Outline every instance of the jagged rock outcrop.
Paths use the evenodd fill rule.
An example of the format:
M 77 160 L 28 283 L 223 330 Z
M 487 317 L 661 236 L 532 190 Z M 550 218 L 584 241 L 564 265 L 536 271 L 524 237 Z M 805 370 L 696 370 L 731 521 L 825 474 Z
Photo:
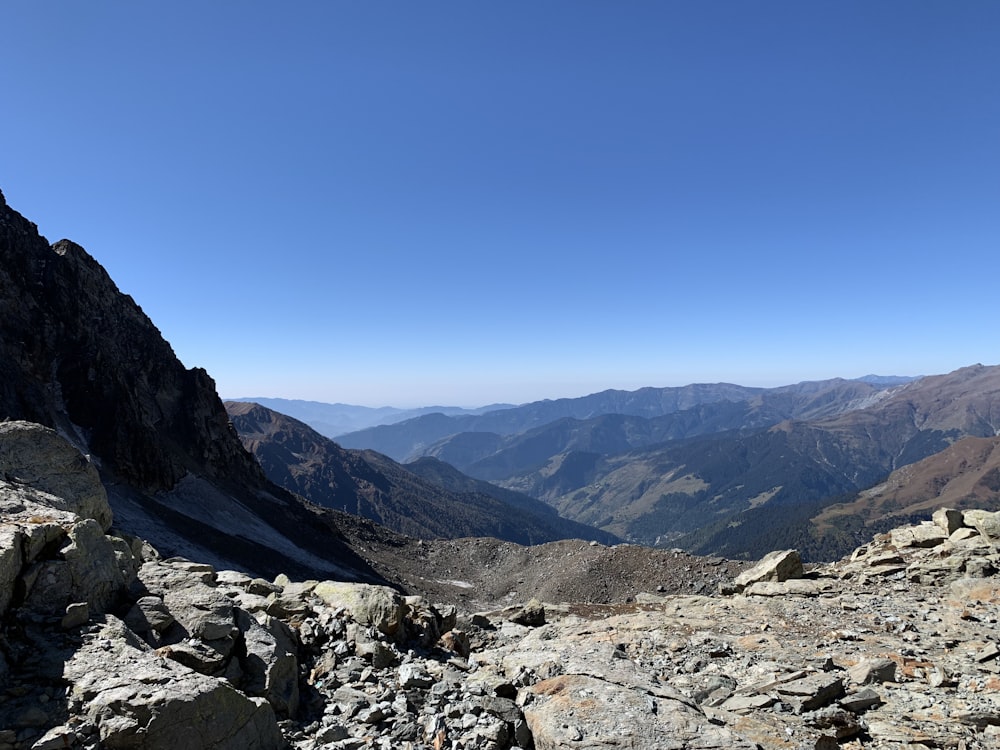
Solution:
M 332 576 L 377 582 L 382 580 L 339 538 L 333 513 L 320 514 L 290 493 L 267 481 L 255 459 L 243 448 L 208 374 L 200 368 L 187 369 L 132 297 L 122 294 L 100 264 L 80 246 L 64 239 L 51 246 L 32 223 L 10 208 L 0 195 L 0 420 L 24 420 L 54 428 L 87 457 L 104 479 L 120 527 L 153 542 L 165 551 L 271 576 L 281 571 L 304 577 Z
M 191 470 L 230 477 L 263 478 L 255 463 L 240 446 L 210 377 L 202 369 L 185 369 L 157 329 L 132 298 L 121 293 L 101 265 L 79 245 L 64 239 L 50 246 L 34 225 L 9 208 L 0 194 L 0 315 L 4 322 L 4 335 L 0 337 L 0 414 L 60 428 L 67 435 L 86 440 L 89 450 L 101 459 L 103 466 L 137 487 L 150 491 L 169 490 Z
M 103 612 L 113 605 L 125 587 L 135 578 L 137 566 L 132 547 L 133 541 L 122 537 L 104 535 L 111 525 L 112 513 L 96 471 L 82 455 L 47 427 L 29 423 L 9 422 L 0 424 L 0 613 L 13 604 L 39 614 L 62 615 L 72 602 L 87 602 L 91 612 Z

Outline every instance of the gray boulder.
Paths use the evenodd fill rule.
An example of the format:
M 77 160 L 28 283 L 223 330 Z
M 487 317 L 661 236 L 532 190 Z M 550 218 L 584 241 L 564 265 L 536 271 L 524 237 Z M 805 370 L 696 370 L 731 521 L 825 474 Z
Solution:
M 396 634 L 402 624 L 405 609 L 403 598 L 395 591 L 389 587 L 376 585 L 330 581 L 321 581 L 315 587 L 312 592 L 329 607 L 335 609 L 341 607 L 351 612 L 357 622 L 375 627 L 382 633 L 392 636 Z
M 1000 512 L 992 512 L 979 509 L 965 511 L 963 515 L 965 525 L 976 529 L 991 542 L 995 543 L 1000 542 Z
M 300 696 L 298 683 L 299 673 L 295 636 L 285 623 L 261 612 L 254 617 L 241 610 L 237 612 L 237 623 L 245 641 L 246 655 L 243 667 L 244 676 L 240 687 L 250 695 L 266 698 L 278 715 L 293 716 L 298 709 Z
M 12 421 L 0 423 L 0 476 L 5 476 L 10 481 L 27 485 L 45 494 L 45 504 L 60 510 L 66 510 L 84 518 L 94 519 L 100 524 L 102 531 L 107 531 L 112 525 L 112 513 L 105 490 L 95 468 L 86 457 L 53 430 L 32 422 Z
M 86 601 L 92 612 L 103 612 L 117 602 L 134 579 L 137 566 L 129 544 L 123 539 L 106 535 L 98 522 L 92 519 L 83 519 L 68 511 L 52 508 L 48 494 L 35 489 L 0 481 L 0 510 L 5 522 L 0 538 L 0 613 L 10 606 L 15 588 L 20 588 L 23 593 L 22 605 L 26 610 L 47 615 L 62 615 L 69 604 Z
M 171 660 L 162 658 L 152 651 L 116 618 L 107 616 L 102 627 L 90 635 L 65 666 L 64 677 L 70 685 L 70 700 L 76 713 L 97 727 L 102 745 L 110 750 L 275 750 L 284 746 L 272 708 L 263 698 L 250 698 L 223 681 L 199 674 Z
M 796 550 L 782 550 L 769 553 L 755 565 L 739 574 L 734 581 L 735 590 L 738 592 L 742 591 L 752 584 L 766 581 L 781 582 L 802 577 L 804 572 L 800 556 Z

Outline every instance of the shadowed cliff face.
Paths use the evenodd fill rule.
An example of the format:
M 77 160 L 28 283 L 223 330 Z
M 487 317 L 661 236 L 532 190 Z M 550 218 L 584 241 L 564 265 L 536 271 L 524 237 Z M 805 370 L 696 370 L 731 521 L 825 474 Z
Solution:
M 24 420 L 52 427 L 68 439 L 97 466 L 108 489 L 117 528 L 146 537 L 166 555 L 182 555 L 266 576 L 295 571 L 297 575 L 382 580 L 342 539 L 332 513 L 321 515 L 294 495 L 268 482 L 254 458 L 241 445 L 211 379 L 203 369 L 186 369 L 157 329 L 132 298 L 121 293 L 101 265 L 81 247 L 65 239 L 50 246 L 35 225 L 8 207 L 0 194 L 0 420 Z
M 0 194 L 0 318 L 4 329 L 0 342 L 0 416 L 25 419 L 56 427 L 80 440 L 99 459 L 104 470 L 145 491 L 169 490 L 189 472 L 260 486 L 264 480 L 258 466 L 240 445 L 211 379 L 203 369 L 185 369 L 158 330 L 131 297 L 122 294 L 102 267 L 81 247 L 65 239 L 51 246 L 33 224 L 9 208 Z

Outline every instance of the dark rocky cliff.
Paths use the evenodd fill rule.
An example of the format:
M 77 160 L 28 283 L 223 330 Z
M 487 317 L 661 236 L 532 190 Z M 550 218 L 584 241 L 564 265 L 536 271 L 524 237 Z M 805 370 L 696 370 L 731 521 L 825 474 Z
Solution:
M 170 490 L 191 470 L 260 487 L 264 478 L 254 460 L 242 448 L 208 374 L 203 369 L 186 369 L 140 307 L 129 296 L 122 294 L 103 268 L 79 245 L 64 239 L 50 246 L 34 225 L 8 207 L 0 194 L 0 317 L 4 323 L 0 344 L 0 411 L 4 416 L 42 423 L 85 438 L 91 453 L 101 458 L 102 468 L 144 491 Z
M 333 514 L 320 512 L 268 481 L 254 458 L 243 448 L 208 374 L 203 369 L 186 369 L 151 321 L 130 296 L 123 295 L 101 265 L 80 246 L 64 239 L 51 246 L 32 223 L 10 208 L 0 193 L 0 419 L 29 421 L 51 426 L 91 458 L 106 484 L 119 528 L 146 536 L 166 553 L 192 556 L 263 575 L 296 571 L 301 575 L 334 574 L 341 577 L 376 579 L 370 568 L 339 538 Z

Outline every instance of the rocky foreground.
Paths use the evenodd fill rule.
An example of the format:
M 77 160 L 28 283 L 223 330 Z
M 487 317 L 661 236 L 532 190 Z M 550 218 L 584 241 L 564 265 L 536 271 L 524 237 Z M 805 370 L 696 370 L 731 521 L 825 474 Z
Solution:
M 229 749 L 481 748 L 485 750 L 576 748 L 1000 748 L 1000 551 L 1000 513 L 940 511 L 928 522 L 882 535 L 843 561 L 805 572 L 793 551 L 774 553 L 708 595 L 645 594 L 620 604 L 553 604 L 530 601 L 498 611 L 469 613 L 379 586 L 328 581 L 264 580 L 178 558 L 163 559 L 149 544 L 116 531 L 103 487 L 90 463 L 52 431 L 34 424 L 0 423 L 0 750 L 68 748 Z

